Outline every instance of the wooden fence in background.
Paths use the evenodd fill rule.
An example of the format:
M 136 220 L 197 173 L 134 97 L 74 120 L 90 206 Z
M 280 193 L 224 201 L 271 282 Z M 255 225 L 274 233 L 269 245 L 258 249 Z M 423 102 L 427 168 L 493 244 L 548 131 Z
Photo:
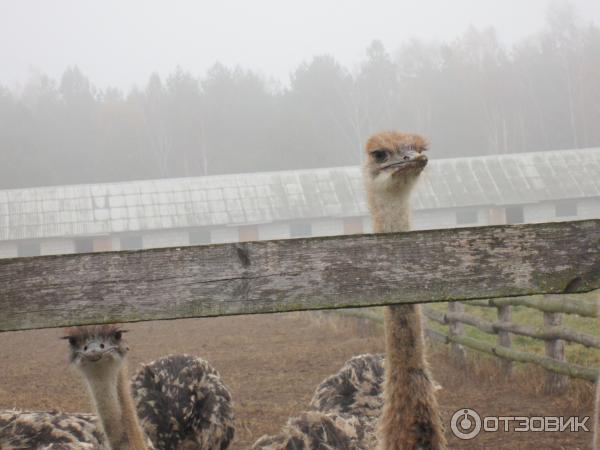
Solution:
M 429 321 L 448 326 L 448 331 L 440 331 L 426 324 L 426 332 L 430 339 L 450 345 L 452 355 L 460 363 L 465 361 L 466 355 L 465 348 L 498 357 L 502 371 L 508 376 L 513 372 L 513 362 L 530 363 L 543 367 L 548 371 L 543 390 L 549 393 L 563 392 L 568 385 L 569 377 L 584 379 L 590 381 L 596 381 L 600 372 L 597 368 L 568 363 L 565 357 L 565 342 L 572 342 L 591 348 L 600 349 L 600 337 L 579 332 L 562 326 L 563 314 L 574 314 L 594 321 L 598 316 L 598 305 L 600 301 L 600 289 L 585 294 L 543 295 L 491 299 L 448 303 L 446 313 L 425 305 L 423 309 L 424 315 Z M 514 323 L 511 319 L 513 306 L 531 308 L 543 314 L 544 323 L 542 327 Z M 544 341 L 545 346 L 545 356 L 516 350 L 512 346 L 512 335 L 524 336 Z M 339 315 L 365 319 L 383 324 L 383 316 L 371 310 L 348 309 L 337 311 Z M 485 308 L 495 308 L 497 321 L 490 321 L 465 312 L 465 304 Z M 486 333 L 497 335 L 497 344 L 493 344 L 466 336 L 464 325 L 472 326 Z
M 600 338 L 561 326 L 563 314 L 575 314 L 588 318 L 597 318 L 597 302 L 600 298 L 600 290 L 587 294 L 557 296 L 559 295 L 505 298 L 468 302 L 469 305 L 496 309 L 497 321 L 489 321 L 464 312 L 464 304 L 460 302 L 449 305 L 448 311 L 444 313 L 430 308 L 424 308 L 424 314 L 429 320 L 448 326 L 448 331 L 432 335 L 442 341 L 450 344 L 455 357 L 463 357 L 465 347 L 477 351 L 482 352 L 502 358 L 502 367 L 506 374 L 511 374 L 514 362 L 524 362 L 536 364 L 547 369 L 548 373 L 544 387 L 546 392 L 562 392 L 567 386 L 569 377 L 580 378 L 595 381 L 598 374 L 597 369 L 568 363 L 565 357 L 565 342 L 572 342 L 600 350 Z M 516 305 L 534 309 L 543 314 L 544 326 L 538 327 L 515 323 L 511 320 L 511 309 Z M 544 341 L 545 356 L 519 351 L 512 348 L 512 335 L 524 336 Z M 496 345 L 465 336 L 463 324 L 472 326 L 486 333 L 498 336 Z

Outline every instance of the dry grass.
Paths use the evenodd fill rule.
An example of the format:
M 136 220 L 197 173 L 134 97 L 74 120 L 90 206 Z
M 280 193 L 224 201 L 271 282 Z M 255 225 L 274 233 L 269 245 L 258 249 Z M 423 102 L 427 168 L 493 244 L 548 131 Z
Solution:
M 541 368 L 533 365 L 517 364 L 511 378 L 506 378 L 500 366 L 498 358 L 472 351 L 467 349 L 467 365 L 464 369 L 465 379 L 470 383 L 494 384 L 501 380 L 505 383 L 511 383 L 519 392 L 538 397 L 548 397 L 544 391 L 544 381 L 548 372 Z M 556 397 L 569 409 L 578 410 L 591 410 L 593 406 L 593 401 L 595 385 L 585 380 L 575 379 L 570 379 L 567 391 Z M 440 344 L 434 344 L 433 350 L 436 354 L 448 352 L 447 347 Z
M 261 434 L 277 432 L 289 417 L 297 414 L 306 408 L 316 386 L 327 376 L 337 371 L 349 357 L 362 353 L 382 352 L 383 348 L 382 329 L 378 325 L 350 318 L 339 319 L 328 314 L 294 313 L 259 316 L 246 316 L 129 324 L 128 339 L 132 348 L 130 365 L 133 370 L 139 363 L 172 352 L 185 352 L 205 357 L 220 371 L 235 400 L 236 434 L 233 450 L 248 448 Z M 491 358 L 469 358 L 468 367 L 459 367 L 449 358 L 447 346 L 437 345 L 431 349 L 431 361 L 435 379 L 442 385 L 439 397 L 444 423 L 448 427 L 451 415 L 460 408 L 470 407 L 485 415 L 591 415 L 591 388 L 574 382 L 567 395 L 548 397 L 535 386 L 543 380 L 543 372 L 525 367 L 511 380 L 502 378 Z M 58 340 L 60 330 L 42 330 L 32 332 L 0 333 L 0 408 L 57 409 L 68 411 L 91 411 L 83 384 L 67 366 L 65 342 Z M 482 435 L 472 441 L 458 441 L 447 430 L 450 449 L 531 449 L 588 448 L 592 435 L 568 433 L 492 433 Z

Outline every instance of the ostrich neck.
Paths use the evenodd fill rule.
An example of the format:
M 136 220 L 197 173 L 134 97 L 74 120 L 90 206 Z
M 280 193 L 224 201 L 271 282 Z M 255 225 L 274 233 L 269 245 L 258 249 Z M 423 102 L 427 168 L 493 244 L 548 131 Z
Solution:
M 411 211 L 410 204 L 409 191 L 399 194 L 391 192 L 382 192 L 374 193 L 369 189 L 368 196 L 369 206 L 373 224 L 373 228 L 375 232 L 397 232 L 410 230 Z
M 97 412 L 110 446 L 111 450 L 148 450 L 145 441 L 144 434 L 140 426 L 130 389 L 127 370 L 125 364 L 118 372 L 110 373 L 105 372 L 100 376 L 88 377 L 87 379 Z
M 387 306 L 384 313 L 386 358 L 385 395 L 385 402 L 380 426 L 382 450 L 444 449 L 445 445 L 436 400 L 427 362 L 423 334 L 420 304 Z M 397 232 L 410 230 L 410 188 L 396 197 L 369 194 L 369 203 L 375 232 Z

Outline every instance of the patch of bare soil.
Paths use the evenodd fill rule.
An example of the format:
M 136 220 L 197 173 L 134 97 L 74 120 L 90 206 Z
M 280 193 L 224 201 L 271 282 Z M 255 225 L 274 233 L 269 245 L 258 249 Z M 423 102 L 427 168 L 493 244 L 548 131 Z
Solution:
M 306 409 L 315 388 L 327 376 L 336 372 L 352 355 L 383 350 L 382 331 L 376 326 L 349 318 L 338 318 L 312 313 L 293 313 L 259 316 L 245 316 L 127 324 L 131 373 L 137 365 L 170 353 L 187 353 L 200 356 L 210 361 L 220 372 L 234 398 L 237 424 L 234 450 L 247 448 L 264 433 L 276 433 L 288 418 Z M 454 449 L 583 449 L 590 447 L 591 432 L 570 433 L 510 432 L 482 433 L 472 441 L 462 441 L 452 436 L 449 425 L 452 414 L 460 408 L 472 408 L 484 416 L 498 415 L 509 416 L 591 416 L 591 400 L 573 401 L 573 393 L 552 397 L 543 394 L 535 387 L 543 383 L 543 372 L 534 369 L 526 379 L 505 380 L 496 372 L 483 373 L 477 366 L 467 370 L 456 366 L 447 358 L 445 348 L 435 348 L 432 353 L 432 367 L 436 380 L 443 386 L 439 397 L 450 446 Z M 92 411 L 84 385 L 68 363 L 66 344 L 60 340 L 61 330 L 42 330 L 25 332 L 0 333 L 0 409 L 48 410 L 57 409 L 69 412 L 83 412 Z M 591 419 L 587 422 L 591 430 Z

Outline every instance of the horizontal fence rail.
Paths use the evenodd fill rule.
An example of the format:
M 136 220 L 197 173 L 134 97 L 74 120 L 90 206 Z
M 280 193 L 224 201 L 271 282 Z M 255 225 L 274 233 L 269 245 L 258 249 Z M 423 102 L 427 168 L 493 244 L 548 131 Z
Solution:
M 469 304 L 484 307 L 517 306 L 523 306 L 539 310 L 539 311 L 551 313 L 558 313 L 575 314 L 584 317 L 597 317 L 596 304 L 588 302 L 581 302 L 582 297 L 578 295 L 571 295 L 551 296 L 535 295 L 526 297 L 500 298 L 484 300 L 478 300 L 470 301 Z
M 371 306 L 399 303 L 437 302 L 571 292 L 586 292 L 600 287 L 600 220 L 423 231 L 403 233 L 343 236 L 117 252 L 20 258 L 0 260 L 0 331 L 53 327 L 95 323 L 125 322 L 225 315 Z
M 545 326 L 540 328 L 509 322 L 491 322 L 486 320 L 469 314 L 448 312 L 446 313 L 426 308 L 424 313 L 429 319 L 441 324 L 448 324 L 457 322 L 473 326 L 486 333 L 491 334 L 499 334 L 504 331 L 514 334 L 544 340 L 554 340 L 558 339 L 578 343 L 588 347 L 600 348 L 600 338 L 575 331 L 564 327 L 554 326 Z M 582 303 L 588 300 L 593 300 L 600 299 L 600 292 L 588 295 L 579 294 Z M 570 309 L 567 305 L 563 310 L 557 310 L 552 312 L 564 312 Z M 470 301 L 468 305 L 482 306 L 476 302 Z M 590 307 L 596 309 L 595 304 L 589 304 Z M 598 315 L 594 314 L 586 317 L 595 317 Z M 555 301 L 559 302 L 561 298 L 556 298 Z
M 498 345 L 488 343 L 472 338 L 465 336 L 450 336 L 442 332 L 436 332 L 443 336 L 447 342 L 451 342 L 456 343 L 480 352 L 517 362 L 528 363 L 534 363 L 554 373 L 565 375 L 571 377 L 585 379 L 591 381 L 596 381 L 598 374 L 598 370 L 594 368 L 590 368 L 560 361 L 548 357 L 525 352 L 518 351 Z
M 562 326 L 562 313 L 577 314 L 585 318 L 597 318 L 600 299 L 600 289 L 586 294 L 556 295 L 538 296 L 465 302 L 464 304 L 477 307 L 498 307 L 498 321 L 492 321 L 463 312 L 458 313 L 450 309 L 446 312 L 424 307 L 424 314 L 429 320 L 449 327 L 448 332 L 436 331 L 432 337 L 439 341 L 493 355 L 503 359 L 505 368 L 512 369 L 511 362 L 526 362 L 538 365 L 549 371 L 544 387 L 547 392 L 564 391 L 568 384 L 568 377 L 580 378 L 595 382 L 598 375 L 598 369 L 566 362 L 564 342 L 572 342 L 596 349 L 600 348 L 600 337 L 587 334 Z M 510 320 L 510 309 L 514 305 L 536 310 L 544 314 L 544 325 L 539 327 L 515 323 Z M 546 352 L 545 356 L 515 350 L 511 348 L 510 335 L 518 335 L 544 341 Z M 498 335 L 498 345 L 465 336 L 464 329 L 457 333 L 453 329 L 453 324 L 463 324 L 471 326 L 485 333 Z M 509 335 L 508 339 L 500 339 L 504 336 Z

